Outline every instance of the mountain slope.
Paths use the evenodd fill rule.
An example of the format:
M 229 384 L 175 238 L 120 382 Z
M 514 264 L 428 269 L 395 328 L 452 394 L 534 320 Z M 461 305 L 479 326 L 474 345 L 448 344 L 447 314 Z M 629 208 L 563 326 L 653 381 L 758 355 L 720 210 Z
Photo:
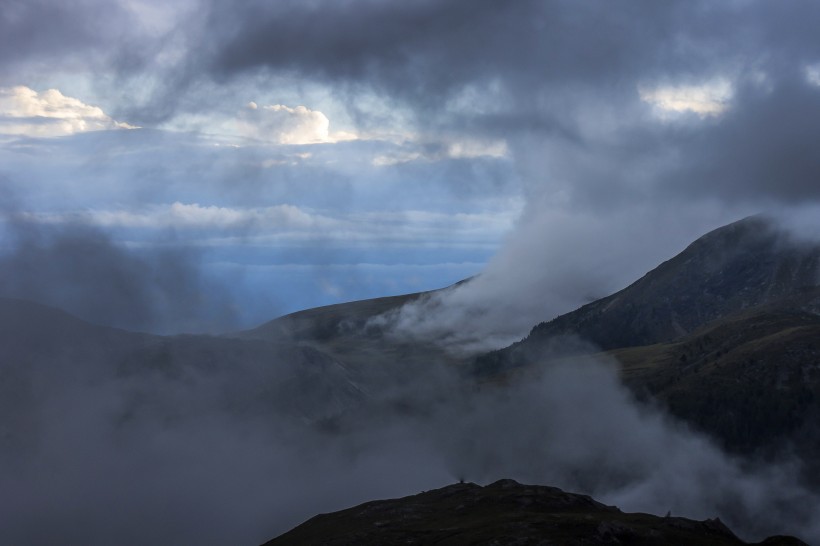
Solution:
M 820 473 L 820 366 L 820 245 L 798 241 L 779 231 L 765 218 L 751 217 L 711 232 L 690 245 L 687 249 L 623 290 L 533 328 L 527 338 L 505 349 L 480 356 L 473 361 L 477 375 L 490 379 L 550 361 L 601 351 L 619 362 L 623 381 L 640 399 L 651 400 L 696 429 L 706 433 L 734 454 L 771 456 L 795 450 L 807 465 L 806 477 Z
M 683 518 L 624 513 L 616 508 L 604 505 L 587 496 L 570 493 L 551 487 L 523 485 L 511 480 L 502 480 L 484 487 L 469 483 L 461 483 L 399 499 L 376 501 L 338 512 L 319 515 L 277 538 L 267 542 L 265 546 L 313 545 L 336 546 L 385 546 L 403 544 L 436 544 L 451 546 L 486 544 L 519 546 L 548 544 L 577 545 L 631 544 L 642 545 L 697 545 L 724 546 L 745 544 L 718 520 L 694 521 Z M 772 537 L 759 544 L 772 546 L 801 545 L 806 543 L 792 537 Z
M 329 356 L 344 366 L 356 383 L 365 391 L 374 393 L 392 390 L 398 385 L 414 380 L 425 372 L 444 366 L 460 366 L 464 362 L 433 341 L 410 339 L 394 336 L 384 330 L 384 326 L 375 324 L 370 320 L 408 303 L 429 297 L 436 291 L 432 291 L 337 304 L 298 312 L 275 319 L 251 330 L 235 333 L 229 336 L 245 340 L 278 341 L 294 342 L 304 347 L 309 347 Z
M 341 333 L 363 330 L 366 323 L 369 319 L 422 297 L 428 293 L 413 293 L 413 294 L 385 297 L 331 305 L 299 311 L 272 320 L 253 329 L 232 334 L 237 337 L 255 339 L 276 339 L 284 337 L 298 341 L 320 341 L 327 340 Z
M 701 237 L 675 257 L 665 262 L 625 289 L 534 327 L 526 339 L 507 348 L 481 357 L 478 366 L 485 370 L 522 365 L 539 354 L 548 341 L 566 336 L 576 336 L 604 350 L 648 345 L 677 339 L 708 323 L 738 311 L 778 301 L 814 312 L 820 311 L 820 295 L 814 290 L 820 283 L 820 245 L 802 242 L 777 229 L 771 221 L 762 216 L 753 216 L 717 229 Z
M 790 445 L 809 466 L 806 476 L 820 485 L 817 455 L 820 451 L 820 315 L 782 306 L 770 305 L 739 312 L 713 322 L 674 342 L 614 350 L 608 353 L 621 363 L 624 382 L 641 397 L 654 399 L 675 416 L 720 441 L 725 448 L 740 454 L 773 454 Z

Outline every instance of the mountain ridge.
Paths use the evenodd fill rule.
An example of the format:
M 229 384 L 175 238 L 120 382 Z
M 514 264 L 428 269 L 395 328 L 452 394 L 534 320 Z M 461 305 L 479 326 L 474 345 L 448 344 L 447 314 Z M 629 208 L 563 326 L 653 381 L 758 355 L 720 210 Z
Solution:
M 764 216 L 755 215 L 714 230 L 690 244 L 681 253 L 662 263 L 622 290 L 535 326 L 525 338 L 508 347 L 477 357 L 478 368 L 490 369 L 525 365 L 548 339 L 575 335 L 603 351 L 671 341 L 686 335 L 711 321 L 741 310 L 781 300 L 820 313 L 820 297 L 815 290 L 820 283 L 820 245 L 797 241 Z M 811 295 L 806 301 L 795 302 L 802 293 Z

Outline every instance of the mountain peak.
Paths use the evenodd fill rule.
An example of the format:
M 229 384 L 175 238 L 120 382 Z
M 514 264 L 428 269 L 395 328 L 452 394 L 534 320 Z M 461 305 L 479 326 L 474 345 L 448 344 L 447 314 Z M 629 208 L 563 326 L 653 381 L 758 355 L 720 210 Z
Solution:
M 574 333 L 604 349 L 651 344 L 678 338 L 715 319 L 727 314 L 799 294 L 814 293 L 820 284 L 820 244 L 808 244 L 792 238 L 767 217 L 758 214 L 709 232 L 691 244 L 681 253 L 662 264 L 628 287 L 610 296 L 591 303 L 577 310 L 535 327 L 529 336 L 536 339 L 561 334 Z

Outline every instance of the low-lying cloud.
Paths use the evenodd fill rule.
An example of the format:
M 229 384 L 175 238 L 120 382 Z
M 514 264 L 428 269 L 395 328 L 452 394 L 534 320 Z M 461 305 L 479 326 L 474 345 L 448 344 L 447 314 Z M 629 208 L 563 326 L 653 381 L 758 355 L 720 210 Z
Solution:
M 694 207 L 676 206 L 674 211 L 666 206 L 647 211 L 640 205 L 614 210 L 595 210 L 584 213 L 563 211 L 560 204 L 530 201 L 516 227 L 484 270 L 470 281 L 412 302 L 399 309 L 374 319 L 373 323 L 386 328 L 399 339 L 435 339 L 448 350 L 461 353 L 474 353 L 504 347 L 524 337 L 533 326 L 624 288 L 660 263 L 681 251 L 698 236 L 721 225 L 726 211 L 722 206 L 706 202 Z M 738 206 L 736 219 L 753 210 Z
M 31 300 L 63 309 L 91 322 L 134 330 L 168 333 L 229 330 L 234 324 L 238 313 L 223 287 L 203 276 L 199 253 L 189 247 L 174 246 L 172 236 L 153 247 L 129 248 L 115 242 L 103 231 L 84 223 L 63 223 L 54 225 L 32 222 L 14 211 L 2 215 L 5 249 L 0 254 L 0 296 Z
M 787 464 L 756 469 L 725 455 L 709 441 L 647 407 L 636 404 L 618 380 L 615 361 L 588 358 L 570 363 L 537 362 L 532 374 L 501 385 L 475 385 L 438 363 L 357 385 L 354 390 L 334 364 L 296 360 L 294 353 L 280 347 L 280 359 L 262 342 L 189 338 L 133 342 L 129 357 L 99 356 L 71 362 L 58 374 L 42 374 L 47 358 L 18 368 L 5 364 L 4 379 L 26 386 L 17 397 L 4 397 L 3 424 L 7 439 L 0 453 L 0 502 L 6 515 L 0 533 L 9 543 L 26 544 L 59 541 L 92 544 L 198 543 L 203 544 L 254 544 L 269 539 L 317 513 L 340 509 L 367 500 L 411 494 L 462 479 L 484 483 L 503 478 L 552 485 L 591 494 L 626 510 L 702 518 L 718 516 L 748 540 L 776 533 L 794 533 L 811 542 L 820 540 L 815 514 L 820 507 L 819 497 L 799 486 L 797 469 Z M 314 416 L 335 405 L 345 391 L 351 396 L 343 412 L 328 420 L 304 421 L 291 409 L 311 403 Z M 326 367 L 320 396 L 311 366 Z M 3 361 L 11 364 L 26 355 L 6 354 Z M 311 388 L 303 393 L 297 388 L 307 380 Z

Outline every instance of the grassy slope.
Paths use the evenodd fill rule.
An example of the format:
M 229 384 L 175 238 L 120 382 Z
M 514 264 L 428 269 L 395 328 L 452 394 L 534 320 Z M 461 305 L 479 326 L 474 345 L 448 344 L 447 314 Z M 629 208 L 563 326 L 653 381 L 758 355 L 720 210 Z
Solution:
M 814 452 L 820 434 L 820 316 L 804 312 L 765 307 L 738 313 L 714 322 L 675 342 L 613 350 L 608 353 L 621 363 L 624 380 L 640 396 L 650 396 L 668 407 L 672 414 L 717 438 L 733 451 L 746 453 L 779 449 L 786 439 Z

